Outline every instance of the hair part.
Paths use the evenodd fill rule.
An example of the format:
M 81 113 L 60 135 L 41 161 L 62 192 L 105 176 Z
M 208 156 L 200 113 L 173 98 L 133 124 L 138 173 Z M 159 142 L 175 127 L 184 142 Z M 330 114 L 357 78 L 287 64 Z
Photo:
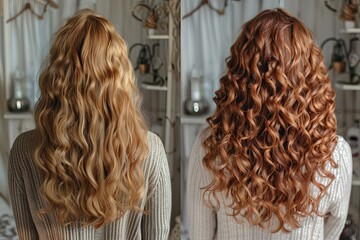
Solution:
M 106 19 L 90 10 L 83 10 L 67 20 L 66 24 L 58 30 L 51 48 L 47 63 L 39 78 L 40 98 L 35 108 L 36 127 L 41 136 L 41 143 L 36 147 L 35 160 L 45 178 L 40 189 L 49 206 L 40 211 L 40 215 L 54 211 L 61 224 L 70 224 L 80 220 L 84 225 L 92 225 L 96 228 L 120 218 L 129 210 L 140 211 L 139 204 L 144 194 L 144 178 L 142 170 L 142 164 L 148 151 L 147 140 L 147 126 L 140 110 L 142 98 L 136 84 L 125 41 L 121 38 L 112 24 Z
M 300 219 L 315 214 L 322 216 L 319 210 L 319 205 L 334 177 L 328 167 L 338 167 L 331 156 L 337 141 L 336 130 L 335 97 L 321 51 L 314 42 L 312 35 L 305 25 L 282 9 L 263 11 L 243 26 L 243 31 L 230 49 L 230 56 L 227 60 L 227 74 L 220 79 L 220 87 L 214 99 L 218 109 L 207 119 L 211 133 L 203 143 L 206 153 L 202 163 L 212 173 L 213 181 L 204 188 L 204 198 L 211 207 L 219 210 L 220 204 L 218 194 L 223 192 L 230 201 L 227 205 L 232 211 L 230 215 L 237 221 L 241 221 L 241 216 L 253 224 L 262 227 L 274 216 L 278 219 L 278 227 L 273 232 L 283 231 L 287 232 L 300 227 Z M 315 195 L 310 190 L 313 185 L 319 191 Z M 329 180 L 324 183 L 318 181 L 319 176 Z

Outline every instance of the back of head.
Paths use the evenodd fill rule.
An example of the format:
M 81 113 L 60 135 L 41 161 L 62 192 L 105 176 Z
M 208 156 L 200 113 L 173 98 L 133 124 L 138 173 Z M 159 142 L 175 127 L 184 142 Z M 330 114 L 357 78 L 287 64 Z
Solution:
M 231 53 L 227 61 L 227 74 L 219 80 L 221 86 L 214 99 L 217 106 L 215 113 L 208 119 L 211 134 L 204 142 L 206 154 L 203 160 L 205 166 L 213 175 L 213 182 L 205 187 L 205 195 L 209 203 L 214 207 L 220 207 L 217 192 L 224 192 L 230 200 L 231 215 L 237 220 L 242 216 L 251 223 L 263 227 L 268 220 L 275 217 L 279 220 L 278 228 L 273 231 L 287 231 L 300 227 L 299 219 L 315 213 L 321 215 L 318 211 L 320 201 L 335 176 L 325 169 L 326 164 L 337 167 L 331 156 L 336 144 L 335 94 L 332 89 L 321 51 L 315 44 L 311 33 L 300 21 L 281 9 L 263 11 L 244 25 L 242 32 L 231 48 Z M 323 184 L 318 181 L 320 175 L 329 179 L 329 184 Z M 311 184 L 319 190 L 315 196 L 310 191 Z M 211 201 L 211 196 L 215 197 L 215 201 Z
M 83 10 L 67 20 L 66 24 L 57 31 L 47 64 L 38 80 L 41 94 L 35 110 L 36 127 L 42 139 L 36 149 L 35 160 L 44 176 L 42 192 L 49 205 L 42 213 L 55 211 L 59 221 L 65 224 L 80 220 L 85 224 L 90 224 L 98 227 L 119 218 L 128 210 L 138 210 L 138 205 L 144 190 L 144 179 L 140 165 L 147 153 L 147 127 L 140 111 L 141 97 L 136 85 L 124 40 L 119 36 L 114 27 L 108 20 L 90 10 Z

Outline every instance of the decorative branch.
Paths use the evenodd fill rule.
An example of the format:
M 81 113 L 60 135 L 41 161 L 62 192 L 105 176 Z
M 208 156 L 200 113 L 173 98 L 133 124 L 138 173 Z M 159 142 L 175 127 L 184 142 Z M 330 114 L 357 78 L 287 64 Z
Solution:
M 357 10 L 358 6 L 350 1 L 351 2 L 345 2 L 344 6 L 342 10 L 341 19 L 345 20 L 346 21 L 355 21 L 355 15 L 357 12 Z
M 14 16 L 10 18 L 5 22 L 8 23 L 14 20 L 23 13 L 27 10 L 28 10 L 40 20 L 42 20 L 44 17 L 45 11 L 46 13 L 47 7 L 48 5 L 54 8 L 59 8 L 59 5 L 53 1 L 51 0 L 46 0 L 45 5 L 44 2 L 45 1 L 39 1 L 41 4 L 44 4 L 43 8 L 41 14 L 36 13 L 33 8 L 31 4 L 29 2 L 24 5 L 22 9 L 21 9 L 19 13 L 18 13 Z
M 220 15 L 224 15 L 225 11 L 226 8 L 228 4 L 228 0 L 224 0 L 224 4 L 222 8 L 220 9 L 216 9 L 216 8 L 212 6 L 211 2 L 208 0 L 202 0 L 194 9 L 185 15 L 184 15 L 182 19 L 184 19 L 191 16 L 192 15 L 202 7 L 206 5 L 208 5 L 210 9 L 216 12 Z
M 336 13 L 337 11 L 337 9 L 330 5 L 328 0 L 325 0 L 324 2 L 326 7 L 330 10 Z

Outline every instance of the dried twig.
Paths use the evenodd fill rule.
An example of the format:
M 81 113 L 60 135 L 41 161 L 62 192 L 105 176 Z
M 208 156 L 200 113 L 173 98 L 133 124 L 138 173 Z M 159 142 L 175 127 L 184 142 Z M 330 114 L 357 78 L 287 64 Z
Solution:
M 337 9 L 330 5 L 328 0 L 325 0 L 324 2 L 326 7 L 330 10 L 334 12 L 337 12 Z
M 210 9 L 215 11 L 216 12 L 220 15 L 223 15 L 228 4 L 228 0 L 224 0 L 224 5 L 222 9 L 218 9 L 214 8 L 209 0 L 202 0 L 194 9 L 185 15 L 183 16 L 183 20 L 184 19 L 192 15 L 202 7 L 206 5 L 208 5 Z
M 58 4 L 51 0 L 46 0 L 46 1 L 43 7 L 41 14 L 36 13 L 33 8 L 31 4 L 29 2 L 25 4 L 23 8 L 14 16 L 10 18 L 5 22 L 8 23 L 14 20 L 23 13 L 27 10 L 28 10 L 40 20 L 42 20 L 47 9 L 48 4 L 49 5 L 54 8 L 58 8 L 59 6 Z M 41 0 L 40 2 L 43 4 L 44 1 Z

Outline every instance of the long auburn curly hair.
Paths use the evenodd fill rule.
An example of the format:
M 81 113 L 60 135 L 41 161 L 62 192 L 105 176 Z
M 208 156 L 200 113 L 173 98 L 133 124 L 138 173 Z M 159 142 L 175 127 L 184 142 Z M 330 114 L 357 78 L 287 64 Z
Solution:
M 243 26 L 243 31 L 230 49 L 231 53 L 227 61 L 227 74 L 220 79 L 220 89 L 216 91 L 214 99 L 217 106 L 216 110 L 208 119 L 210 135 L 203 142 L 206 153 L 202 163 L 212 173 L 212 182 L 204 188 L 204 196 L 207 203 L 215 209 L 219 209 L 220 204 L 218 193 L 224 193 L 231 203 L 225 205 L 231 209 L 230 216 L 241 223 L 241 216 L 253 224 L 261 227 L 273 217 L 277 217 L 279 226 L 271 231 L 275 232 L 282 231 L 287 232 L 300 227 L 300 218 L 314 214 L 324 216 L 318 210 L 320 201 L 334 178 L 327 166 L 338 167 L 331 156 L 337 142 L 335 108 L 335 97 L 321 51 L 314 42 L 311 32 L 297 19 L 281 9 L 263 11 Z M 311 184 L 319 190 L 317 195 L 310 192 Z M 318 176 L 328 179 L 328 184 L 320 183 Z
M 48 203 L 46 207 L 40 211 L 40 215 L 55 211 L 58 220 L 66 225 L 79 220 L 85 225 L 92 225 L 97 228 L 122 217 L 127 210 L 140 211 L 139 203 L 144 193 L 144 178 L 141 165 L 148 152 L 147 139 L 147 125 L 140 110 L 142 98 L 136 84 L 125 41 L 119 36 L 114 27 L 108 20 L 90 10 L 83 10 L 67 20 L 66 24 L 58 30 L 46 64 L 39 78 L 39 84 L 41 95 L 35 109 L 36 127 L 41 136 L 41 141 L 35 152 L 35 160 L 44 177 L 40 190 Z

